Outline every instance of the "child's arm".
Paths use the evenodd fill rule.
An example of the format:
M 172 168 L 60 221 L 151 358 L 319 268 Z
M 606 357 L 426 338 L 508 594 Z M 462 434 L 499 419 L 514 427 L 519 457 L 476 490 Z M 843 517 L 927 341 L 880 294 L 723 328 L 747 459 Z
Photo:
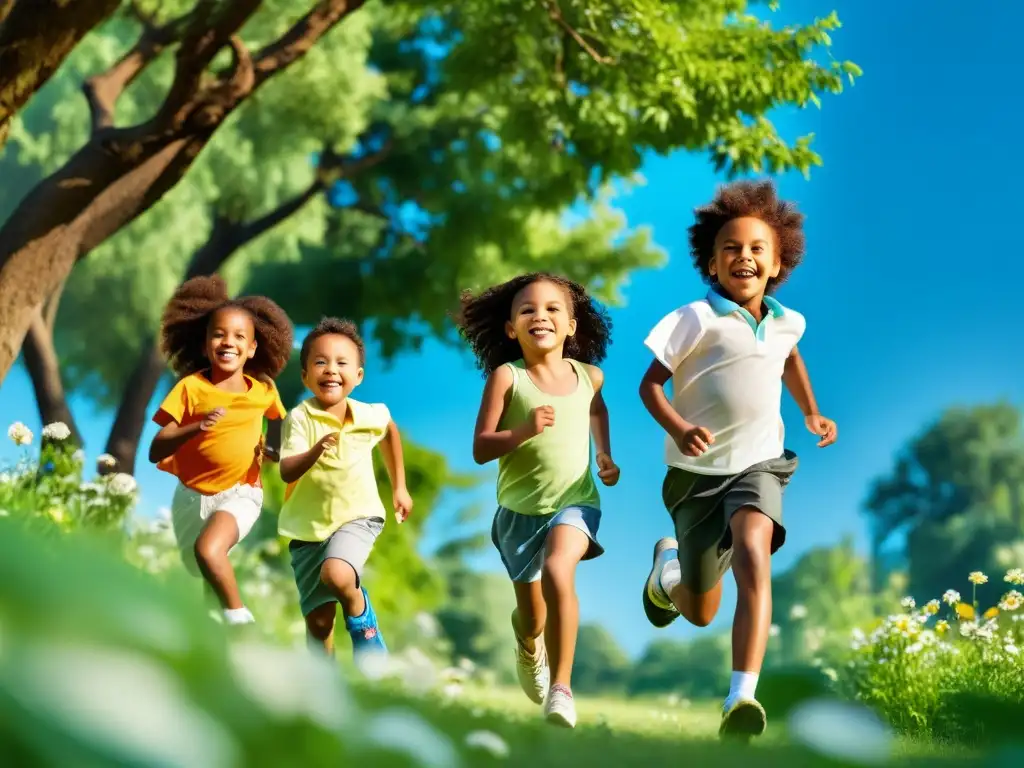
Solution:
M 544 406 L 534 409 L 529 420 L 513 429 L 496 431 L 505 408 L 507 399 L 513 382 L 512 373 L 505 366 L 501 366 L 490 375 L 485 386 L 476 424 L 473 445 L 473 458 L 479 464 L 485 464 L 509 453 L 528 439 L 538 434 L 554 422 L 554 410 L 549 406 Z
M 171 456 L 188 441 L 200 433 L 211 430 L 214 426 L 226 412 L 224 408 L 216 408 L 202 419 L 183 426 L 174 419 L 165 424 L 152 441 L 149 452 L 149 460 L 155 464 Z
M 392 419 L 388 424 L 386 433 L 381 441 L 381 453 L 393 490 L 393 505 L 395 512 L 396 519 L 400 524 L 407 518 L 411 511 L 413 503 L 406 486 L 406 481 L 403 452 L 400 433 L 395 423 Z
M 795 345 L 786 360 L 782 377 L 785 385 L 805 417 L 805 423 L 809 431 L 821 437 L 818 447 L 825 447 L 835 442 L 837 438 L 837 428 L 835 422 L 821 415 L 813 393 L 806 367 L 799 352 Z
M 296 482 L 313 467 L 326 450 L 336 445 L 339 437 L 339 432 L 333 432 L 326 435 L 319 440 L 310 448 L 303 452 L 291 455 L 281 459 L 279 465 L 280 474 L 283 481 L 290 484 Z
M 664 391 L 664 385 L 673 375 L 659 360 L 653 360 L 641 382 L 639 390 L 640 398 L 648 411 L 656 421 L 674 441 L 684 455 L 695 456 L 705 452 L 710 444 L 714 443 L 714 437 L 707 429 L 689 423 L 673 408 Z
M 595 447 L 595 458 L 599 468 L 598 476 L 605 485 L 614 485 L 619 479 L 620 471 L 614 462 L 611 455 L 609 413 L 602 394 L 603 378 L 603 373 L 598 367 L 586 365 L 595 393 L 591 403 L 590 414 L 590 427 Z

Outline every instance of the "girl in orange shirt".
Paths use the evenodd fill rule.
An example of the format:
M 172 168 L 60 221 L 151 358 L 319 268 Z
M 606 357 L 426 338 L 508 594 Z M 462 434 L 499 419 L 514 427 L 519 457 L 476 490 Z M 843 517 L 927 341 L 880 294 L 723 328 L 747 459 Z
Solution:
M 252 528 L 261 513 L 263 494 L 259 473 L 266 450 L 262 418 L 281 419 L 287 414 L 272 380 L 282 371 L 292 352 L 293 328 L 285 312 L 269 298 L 256 296 L 230 299 L 223 280 L 215 276 L 190 279 L 176 290 L 164 312 L 161 329 L 161 349 L 179 379 L 161 405 L 153 420 L 162 427 L 150 446 L 149 459 L 180 480 L 172 502 L 172 524 L 185 567 L 192 573 L 200 572 L 220 602 L 227 624 L 252 624 L 253 616 L 243 604 L 228 553 Z

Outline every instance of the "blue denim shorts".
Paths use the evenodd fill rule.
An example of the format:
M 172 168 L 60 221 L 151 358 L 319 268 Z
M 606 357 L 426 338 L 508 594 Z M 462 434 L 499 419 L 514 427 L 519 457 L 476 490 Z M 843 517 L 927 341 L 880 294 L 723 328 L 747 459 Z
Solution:
M 545 545 L 548 533 L 554 527 L 560 525 L 570 525 L 585 533 L 592 542 L 583 560 L 592 559 L 602 555 L 605 549 L 596 541 L 602 513 L 598 508 L 583 506 L 569 506 L 549 515 L 529 515 L 517 513 L 504 507 L 498 507 L 492 525 L 492 540 L 512 581 L 526 583 L 540 580 Z

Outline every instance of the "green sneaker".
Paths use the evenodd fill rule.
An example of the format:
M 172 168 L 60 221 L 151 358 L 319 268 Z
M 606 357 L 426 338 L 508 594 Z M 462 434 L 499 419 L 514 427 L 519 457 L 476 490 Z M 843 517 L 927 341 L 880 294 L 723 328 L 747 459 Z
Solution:
M 675 539 L 666 537 L 659 540 L 654 547 L 652 568 L 643 587 L 642 603 L 645 614 L 649 622 L 657 628 L 664 628 L 673 622 L 679 615 L 669 598 L 661 587 L 660 578 L 665 565 L 673 559 L 678 558 L 678 545 Z
M 748 740 L 752 737 L 762 735 L 766 728 L 766 714 L 763 708 L 755 699 L 740 699 L 724 712 L 719 731 L 720 738 L 731 739 Z

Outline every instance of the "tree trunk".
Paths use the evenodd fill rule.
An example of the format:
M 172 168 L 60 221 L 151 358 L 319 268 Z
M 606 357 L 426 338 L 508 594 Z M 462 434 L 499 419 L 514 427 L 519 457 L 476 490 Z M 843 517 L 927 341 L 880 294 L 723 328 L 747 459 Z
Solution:
M 71 439 L 78 445 L 82 444 L 81 436 L 69 407 L 61 378 L 58 358 L 53 343 L 52 333 L 44 318 L 42 308 L 35 313 L 31 322 L 24 347 L 24 361 L 31 378 L 39 414 L 44 425 L 59 421 L 65 423 L 71 431 Z
M 14 115 L 50 77 L 84 36 L 107 17 L 119 6 L 121 0 L 0 0 L 0 147 L 2 145 Z
M 0 230 L 0 384 L 16 358 L 35 309 L 69 273 L 75 262 L 151 207 L 185 175 L 194 160 L 224 120 L 265 81 L 297 61 L 338 22 L 362 6 L 365 0 L 323 0 L 274 42 L 252 57 L 235 34 L 260 5 L 259 0 L 230 0 L 212 20 L 209 12 L 195 17 L 177 55 L 176 75 L 162 109 L 152 121 L 130 128 L 110 128 L 118 88 L 90 90 L 94 129 L 91 140 L 61 169 L 42 181 L 23 201 Z M 230 72 L 212 81 L 205 71 L 216 55 L 230 42 L 235 64 Z M 135 74 L 148 62 L 137 55 L 135 60 L 126 59 Z M 145 34 L 136 49 L 146 43 Z
M 156 339 L 151 339 L 143 350 L 129 378 L 107 441 L 105 451 L 115 458 L 115 467 L 99 467 L 100 473 L 120 472 L 134 474 L 142 433 L 146 424 L 148 406 L 161 379 L 168 369 L 162 357 Z

